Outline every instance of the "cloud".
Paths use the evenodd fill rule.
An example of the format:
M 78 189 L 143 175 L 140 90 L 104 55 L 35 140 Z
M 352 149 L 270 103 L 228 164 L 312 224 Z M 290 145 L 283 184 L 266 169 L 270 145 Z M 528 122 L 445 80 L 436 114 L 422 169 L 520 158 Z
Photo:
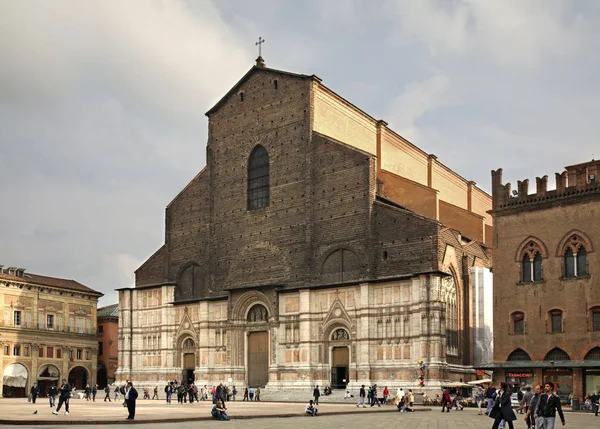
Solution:
M 567 2 L 557 1 L 535 0 L 531 1 L 509 0 L 498 2 L 475 0 L 460 0 L 453 2 L 437 0 L 423 0 L 416 2 L 397 0 L 387 2 L 386 7 L 392 19 L 398 22 L 391 32 L 393 42 L 402 45 L 410 43 L 422 43 L 431 55 L 481 55 L 499 65 L 508 66 L 516 64 L 527 67 L 533 67 L 539 64 L 542 59 L 552 55 L 577 52 L 581 36 L 578 15 L 570 16 Z

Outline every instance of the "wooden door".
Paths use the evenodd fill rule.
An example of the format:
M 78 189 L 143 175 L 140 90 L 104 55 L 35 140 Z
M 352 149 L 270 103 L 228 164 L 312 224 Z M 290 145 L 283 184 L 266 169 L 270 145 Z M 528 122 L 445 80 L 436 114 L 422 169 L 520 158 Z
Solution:
M 248 337 L 248 360 L 247 371 L 248 385 L 252 387 L 262 387 L 266 385 L 268 381 L 269 351 L 268 336 L 268 332 L 251 332 Z
M 344 346 L 345 347 L 334 347 L 332 351 L 331 379 L 330 383 L 332 388 L 344 389 L 348 383 L 349 371 L 349 348 Z
M 193 353 L 185 353 L 184 356 L 184 362 L 183 369 L 195 369 L 195 354 Z

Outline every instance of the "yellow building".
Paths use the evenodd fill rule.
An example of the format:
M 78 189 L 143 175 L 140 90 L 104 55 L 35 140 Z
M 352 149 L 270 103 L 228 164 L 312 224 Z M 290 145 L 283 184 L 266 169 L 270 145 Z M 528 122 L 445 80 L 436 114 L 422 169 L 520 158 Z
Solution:
M 3 375 L 1 395 L 5 397 L 24 397 L 28 395 L 32 385 L 37 382 L 43 396 L 50 384 L 65 378 L 78 389 L 84 388 L 86 383 L 95 383 L 97 367 L 98 341 L 96 322 L 97 301 L 103 294 L 87 287 L 75 281 L 27 273 L 21 268 L 5 268 L 0 265 L 0 305 L 3 310 L 3 317 L 0 321 L 0 367 Z

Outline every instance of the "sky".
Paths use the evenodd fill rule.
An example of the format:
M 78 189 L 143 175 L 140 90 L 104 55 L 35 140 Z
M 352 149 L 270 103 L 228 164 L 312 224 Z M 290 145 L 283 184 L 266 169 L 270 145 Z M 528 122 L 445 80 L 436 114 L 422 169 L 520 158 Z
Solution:
M 367 0 L 219 0 L 131 0 L 45 1 L 0 1 L 0 188 L 3 204 L 0 213 L 0 265 L 24 267 L 28 272 L 74 279 L 105 294 L 99 303 L 104 306 L 119 300 L 115 288 L 134 286 L 134 270 L 164 243 L 164 208 L 205 165 L 207 119 L 204 114 L 255 64 L 258 36 L 264 37 L 263 56 L 268 67 L 319 76 L 324 84 L 390 127 L 449 167 L 490 192 L 490 170 L 503 167 L 505 183 L 549 174 L 549 189 L 553 187 L 554 175 L 566 166 L 600 157 L 597 135 L 600 112 L 600 1 L 516 0 Z

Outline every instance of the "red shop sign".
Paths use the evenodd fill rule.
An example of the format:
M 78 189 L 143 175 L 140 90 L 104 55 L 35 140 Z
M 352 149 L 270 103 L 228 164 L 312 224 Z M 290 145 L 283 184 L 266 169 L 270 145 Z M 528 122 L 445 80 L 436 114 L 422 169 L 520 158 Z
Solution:
M 530 373 L 515 373 L 509 372 L 508 375 L 509 377 L 520 378 L 528 378 L 532 376 L 532 374 Z

